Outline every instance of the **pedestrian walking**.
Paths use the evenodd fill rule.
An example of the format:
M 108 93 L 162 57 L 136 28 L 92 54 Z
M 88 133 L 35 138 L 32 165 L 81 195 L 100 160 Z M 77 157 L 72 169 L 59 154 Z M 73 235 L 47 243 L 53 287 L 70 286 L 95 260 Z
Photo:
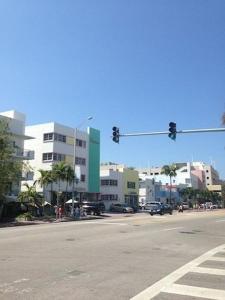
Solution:
M 78 205 L 75 210 L 75 217 L 78 218 L 80 217 L 80 209 Z
M 56 218 L 57 220 L 59 216 L 59 211 L 57 206 L 55 206 L 55 210 Z
M 178 212 L 182 212 L 183 214 L 183 207 L 182 203 L 179 207 Z
M 58 215 L 59 219 L 62 219 L 63 211 L 62 207 L 60 206 L 58 210 Z

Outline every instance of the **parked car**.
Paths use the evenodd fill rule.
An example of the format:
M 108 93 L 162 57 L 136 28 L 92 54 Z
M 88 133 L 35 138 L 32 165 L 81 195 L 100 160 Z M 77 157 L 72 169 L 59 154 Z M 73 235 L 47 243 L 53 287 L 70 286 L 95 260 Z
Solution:
M 182 204 L 183 210 L 188 210 L 189 208 L 189 204 L 187 202 L 183 202 Z
M 163 204 L 158 202 L 153 203 L 155 202 L 151 203 L 148 207 L 148 210 L 149 214 L 154 215 L 154 214 L 158 214 L 163 215 L 167 213 L 171 215 L 172 215 L 173 211 L 173 210 L 172 206 L 171 206 L 167 204 Z
M 110 211 L 113 212 L 117 212 L 130 213 L 134 213 L 134 209 L 126 204 L 116 203 L 118 204 L 112 204 L 110 207 Z
M 100 201 L 96 202 L 88 201 L 83 201 L 82 205 L 84 210 L 85 210 L 87 214 L 96 215 L 100 215 L 105 212 L 105 207 L 104 203 Z

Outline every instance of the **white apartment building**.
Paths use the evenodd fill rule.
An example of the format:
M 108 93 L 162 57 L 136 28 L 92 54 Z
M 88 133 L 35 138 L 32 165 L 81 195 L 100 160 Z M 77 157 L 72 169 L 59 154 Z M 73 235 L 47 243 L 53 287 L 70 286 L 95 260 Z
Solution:
M 25 135 L 25 123 L 26 119 L 24 114 L 14 110 L 10 110 L 12 111 L 1 112 L 0 115 L 0 119 L 4 120 L 8 125 L 9 127 L 9 131 L 11 132 L 12 136 L 11 136 L 14 149 L 15 149 L 14 155 L 15 159 L 22 160 L 28 160 L 33 157 L 33 152 L 29 150 L 26 150 L 30 148 L 24 148 L 24 140 L 28 140 L 32 137 Z M 9 191 L 9 195 L 11 199 L 16 198 L 20 190 L 20 184 L 14 183 L 12 183 Z
M 30 172 L 27 173 L 26 182 L 31 185 L 40 178 L 39 169 L 51 170 L 53 165 L 58 162 L 62 161 L 74 167 L 74 154 L 75 156 L 75 165 L 76 177 L 80 180 L 75 185 L 75 191 L 78 192 L 77 198 L 82 199 L 96 198 L 99 193 L 99 180 L 100 146 L 100 132 L 97 130 L 92 128 L 88 128 L 87 132 L 76 130 L 76 144 L 74 147 L 74 136 L 75 132 L 73 128 L 53 122 L 49 123 L 27 126 L 25 130 L 26 134 L 34 137 L 34 139 L 25 141 L 25 147 L 34 150 L 34 156 L 32 160 L 30 160 Z M 46 199 L 49 202 L 52 197 L 52 190 L 57 192 L 58 185 L 54 184 L 52 188 L 50 185 L 44 191 L 42 187 L 37 185 L 37 192 L 44 192 Z M 67 192 L 72 192 L 73 188 L 73 183 L 67 186 Z M 61 190 L 66 191 L 66 182 L 61 183 Z
M 174 186 L 178 186 L 198 188 L 198 179 L 196 175 L 192 174 L 191 165 L 191 163 L 187 163 L 183 164 L 180 164 L 180 168 L 176 171 L 177 175 L 174 177 L 172 177 L 172 185 Z M 162 185 L 170 185 L 170 178 L 164 174 L 161 174 L 162 168 L 163 167 L 158 167 L 156 168 L 146 168 L 136 169 L 139 171 L 139 175 L 144 174 L 142 175 L 147 175 L 148 179 L 153 179 L 157 182 L 161 182 Z
M 114 203 L 124 203 L 123 198 L 124 198 L 123 191 L 123 175 L 121 172 L 114 170 L 109 169 L 107 170 L 101 170 L 100 168 L 100 185 L 101 199 L 104 203 L 107 211 L 108 210 L 109 210 L 111 204 Z
M 132 169 L 133 168 L 128 168 L 124 165 L 117 164 L 113 163 L 108 163 L 106 164 L 101 164 L 100 170 L 101 186 L 101 198 L 104 202 L 107 210 L 112 203 L 125 203 L 131 206 L 138 207 L 139 180 L 137 171 Z
M 146 178 L 143 176 L 141 176 L 139 182 L 139 205 L 143 206 L 144 205 L 149 202 L 156 201 L 155 183 L 156 182 L 152 179 Z

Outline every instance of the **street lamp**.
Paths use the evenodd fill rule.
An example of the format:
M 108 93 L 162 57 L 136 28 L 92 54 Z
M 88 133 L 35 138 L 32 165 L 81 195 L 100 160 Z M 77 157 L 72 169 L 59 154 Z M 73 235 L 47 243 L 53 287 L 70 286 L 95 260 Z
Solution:
M 77 129 L 81 128 L 86 122 L 93 119 L 92 115 L 91 117 L 90 115 L 88 118 L 83 121 L 77 126 L 74 129 L 74 136 L 73 159 L 73 168 L 74 174 L 73 183 L 72 200 L 72 209 L 71 211 L 73 217 L 74 211 L 75 194 L 75 183 L 77 183 L 76 172 L 76 141 L 77 133 Z

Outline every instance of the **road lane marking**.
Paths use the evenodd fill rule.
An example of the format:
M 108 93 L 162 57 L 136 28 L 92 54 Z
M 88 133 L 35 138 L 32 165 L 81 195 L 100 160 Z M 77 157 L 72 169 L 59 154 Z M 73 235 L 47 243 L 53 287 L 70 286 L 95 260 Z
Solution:
M 203 288 L 199 287 L 176 284 L 174 284 L 168 288 L 166 288 L 163 292 L 175 294 L 183 295 L 187 296 L 198 297 L 216 300 L 224 300 L 225 298 L 225 291 L 216 289 Z
M 161 292 L 166 290 L 164 289 L 169 289 L 174 283 L 189 272 L 192 272 L 193 269 L 201 264 L 206 261 L 214 255 L 219 252 L 225 251 L 225 244 L 222 245 L 217 247 L 207 252 L 195 259 L 181 267 L 163 278 L 130 299 L 131 300 L 148 300 L 152 299 Z M 222 298 L 211 298 L 213 299 L 220 300 L 224 300 L 225 298 L 225 291 L 222 291 Z M 192 286 L 191 289 L 193 288 Z
M 219 275 L 225 276 L 225 270 L 221 269 L 211 268 L 200 267 L 196 267 L 192 269 L 191 272 L 201 273 L 204 274 Z
M 168 231 L 180 229 L 185 228 L 183 227 L 176 227 L 172 228 L 167 228 L 159 231 Z
M 108 222 L 94 221 L 90 221 L 92 222 L 83 223 L 86 224 L 97 224 L 104 225 L 102 224 L 107 225 L 117 225 L 122 226 L 127 225 L 129 224 L 123 223 L 112 222 Z
M 218 219 L 220 220 L 216 220 L 215 222 L 225 222 L 225 219 Z

